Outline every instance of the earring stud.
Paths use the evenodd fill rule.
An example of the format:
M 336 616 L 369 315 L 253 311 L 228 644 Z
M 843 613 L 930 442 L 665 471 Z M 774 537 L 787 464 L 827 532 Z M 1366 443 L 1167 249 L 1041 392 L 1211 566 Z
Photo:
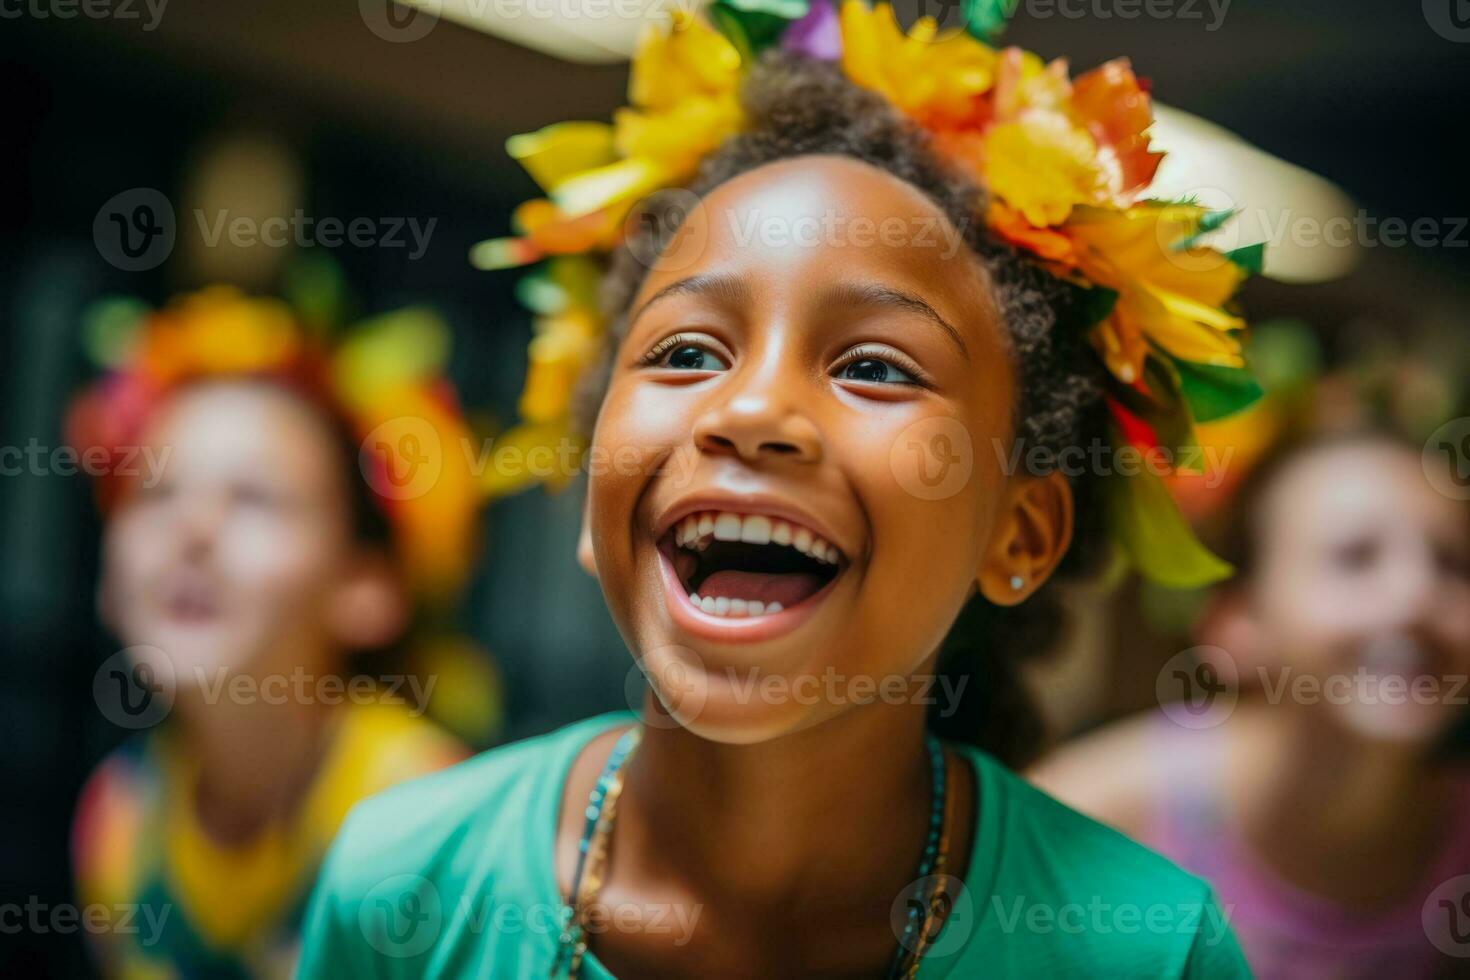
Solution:
M 1022 589 L 1024 585 L 1024 581 L 1022 577 L 1018 575 L 1011 576 L 1010 583 L 1012 589 L 1018 591 Z

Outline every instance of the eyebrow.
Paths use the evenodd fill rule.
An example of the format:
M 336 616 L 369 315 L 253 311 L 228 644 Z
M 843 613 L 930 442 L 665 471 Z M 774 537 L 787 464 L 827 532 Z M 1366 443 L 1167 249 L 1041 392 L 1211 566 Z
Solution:
M 916 313 L 940 327 L 953 342 L 966 361 L 970 361 L 970 354 L 962 336 L 957 329 L 922 298 L 895 288 L 875 283 L 843 283 L 822 292 L 818 306 L 838 305 L 887 308 Z M 662 287 L 632 313 L 627 322 L 631 326 L 649 308 L 664 299 L 680 295 L 709 295 L 725 305 L 735 307 L 748 304 L 752 296 L 747 281 L 734 275 L 710 273 L 690 276 Z
M 967 362 L 971 359 L 968 348 L 958 330 L 942 316 L 928 303 L 918 296 L 884 285 L 873 283 L 844 283 L 826 291 L 820 296 L 822 306 L 831 305 L 863 306 L 895 309 L 919 314 L 941 328 L 954 343 Z
M 626 321 L 630 327 L 644 312 L 660 301 L 677 295 L 704 295 L 711 296 L 723 305 L 736 307 L 748 304 L 751 298 L 750 288 L 745 280 L 731 274 L 708 273 L 695 275 L 678 280 L 661 288 L 635 310 Z

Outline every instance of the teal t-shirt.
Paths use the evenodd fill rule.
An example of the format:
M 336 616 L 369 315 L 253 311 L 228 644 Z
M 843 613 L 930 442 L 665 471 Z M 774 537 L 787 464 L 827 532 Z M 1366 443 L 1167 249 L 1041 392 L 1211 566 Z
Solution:
M 499 748 L 444 771 L 396 787 L 354 807 L 326 860 L 308 913 L 300 978 L 548 978 L 556 954 L 561 904 L 553 867 L 555 829 L 566 775 L 576 755 L 598 733 L 635 720 L 630 712 L 616 712 L 577 722 L 554 732 Z M 978 776 L 977 826 L 965 887 L 917 975 L 921 978 L 1234 978 L 1251 976 L 1227 922 L 1206 884 L 1121 835 L 1075 812 L 1026 783 L 980 750 L 960 746 Z M 581 972 L 589 980 L 612 980 L 590 951 Z M 670 918 L 671 931 L 690 925 Z

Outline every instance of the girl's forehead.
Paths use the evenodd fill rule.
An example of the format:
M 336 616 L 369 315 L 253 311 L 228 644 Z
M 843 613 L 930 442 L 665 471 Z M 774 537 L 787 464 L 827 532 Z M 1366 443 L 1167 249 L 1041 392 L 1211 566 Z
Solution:
M 1452 500 L 1437 492 L 1425 476 L 1420 456 L 1410 449 L 1387 441 L 1360 441 L 1320 447 L 1297 460 L 1280 473 L 1266 500 L 1266 532 L 1276 536 L 1314 538 L 1364 531 L 1397 529 L 1439 535 L 1463 536 L 1470 532 L 1470 510 L 1464 502 Z
M 776 240 L 777 222 L 789 222 L 797 245 L 847 247 L 860 250 L 870 244 L 892 246 L 908 234 L 908 245 L 916 250 L 948 243 L 930 240 L 941 236 L 956 241 L 961 235 L 937 204 L 912 184 L 875 166 L 853 158 L 830 155 L 810 155 L 769 162 L 732 178 L 709 192 L 691 214 L 691 218 L 712 222 L 711 232 L 745 232 L 747 242 L 755 231 L 763 242 Z M 811 235 L 796 235 L 799 221 L 802 232 L 819 222 L 822 237 L 813 244 Z
M 317 484 L 333 480 L 341 453 L 328 423 L 306 399 L 269 383 L 242 380 L 200 383 L 186 387 L 172 395 L 148 425 L 145 440 L 166 453 L 171 464 L 185 470 L 223 473 L 240 471 L 295 484 Z
M 825 155 L 793 158 L 762 165 L 720 184 L 695 204 L 641 285 L 634 308 L 670 285 L 686 278 L 714 274 L 748 283 L 751 300 L 772 295 L 811 296 L 838 282 L 883 284 L 921 295 L 954 322 L 970 322 L 983 346 L 997 319 L 984 267 L 957 228 L 934 201 L 908 182 L 859 160 Z

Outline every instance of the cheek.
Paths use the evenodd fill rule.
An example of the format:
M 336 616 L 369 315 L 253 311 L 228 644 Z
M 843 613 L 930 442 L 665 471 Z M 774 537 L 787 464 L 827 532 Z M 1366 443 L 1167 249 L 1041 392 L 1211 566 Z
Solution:
M 332 585 L 335 569 L 344 558 L 345 549 L 330 520 L 288 520 L 243 516 L 225 523 L 216 542 L 216 568 L 236 594 L 251 601 L 281 607 L 305 606 L 315 600 Z
M 872 553 L 866 567 L 864 590 L 871 599 L 862 610 L 873 630 L 885 630 L 909 655 L 926 656 L 941 639 L 974 585 L 996 501 L 1005 478 L 993 461 L 978 453 L 950 417 L 905 417 L 880 427 L 869 421 L 859 438 L 851 439 L 843 466 L 868 517 Z
M 607 393 L 585 464 L 589 475 L 589 495 L 594 527 L 626 526 L 649 477 L 658 471 L 666 479 L 679 480 L 682 467 L 693 464 L 690 441 L 694 395 L 688 388 L 662 388 L 658 386 L 616 382 Z M 599 553 L 628 536 L 595 533 L 593 542 Z
M 1265 612 L 1268 636 L 1273 637 L 1283 653 L 1291 656 L 1326 657 L 1336 648 L 1356 640 L 1383 619 L 1384 590 L 1364 586 L 1371 580 L 1366 576 L 1351 577 L 1304 558 L 1294 563 L 1277 559 L 1275 573 L 1263 578 L 1260 594 Z
M 105 588 L 119 599 L 138 596 L 145 591 L 149 583 L 168 567 L 170 559 L 169 540 L 146 511 L 126 508 L 114 514 L 107 524 L 102 552 L 102 571 Z

